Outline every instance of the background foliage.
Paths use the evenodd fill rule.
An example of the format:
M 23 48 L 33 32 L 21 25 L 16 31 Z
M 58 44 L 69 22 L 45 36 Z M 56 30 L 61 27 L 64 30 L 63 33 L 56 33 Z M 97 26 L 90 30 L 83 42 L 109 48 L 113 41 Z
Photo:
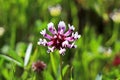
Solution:
M 120 0 L 0 0 L 0 80 L 60 80 L 60 68 L 59 63 L 60 61 L 58 51 L 55 52 L 51 54 L 47 54 L 46 52 L 47 48 L 42 46 L 37 46 L 37 42 L 40 37 L 42 37 L 39 33 L 42 29 L 47 28 L 47 23 L 51 22 L 55 23 L 56 27 L 57 27 L 58 22 L 62 20 L 65 21 L 66 25 L 69 23 L 74 25 L 76 27 L 76 31 L 78 30 L 82 37 L 76 42 L 77 46 L 79 46 L 75 49 L 68 49 L 66 53 L 63 57 L 63 70 L 64 80 L 99 80 L 102 76 L 102 80 L 119 80 L 120 78 L 120 66 L 118 65 L 117 66 L 113 63 L 115 59 L 116 56 L 120 55 L 120 14 L 119 7 L 120 9 Z M 43 72 L 39 73 L 34 72 L 31 68 L 32 63 L 39 60 L 45 62 L 47 66 Z M 53 8 L 53 10 L 50 10 L 51 7 L 54 7 L 58 5 L 62 6 L 61 7 L 61 11 L 60 8 Z M 27 54 L 31 55 L 30 56 L 24 56 Z M 120 61 L 118 60 L 119 63 L 120 65 Z M 24 59 L 27 58 L 29 59 Z

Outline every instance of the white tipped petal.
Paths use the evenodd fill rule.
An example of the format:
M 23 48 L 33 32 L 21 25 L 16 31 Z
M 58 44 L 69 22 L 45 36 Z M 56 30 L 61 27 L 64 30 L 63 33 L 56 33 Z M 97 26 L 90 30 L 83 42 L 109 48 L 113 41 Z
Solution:
M 71 30 L 75 30 L 75 27 L 72 25 L 71 27 L 70 24 L 68 24 L 69 29 Z
M 77 44 L 76 46 L 74 41 L 71 45 L 71 48 L 77 48 Z
M 51 21 L 48 25 L 48 31 L 51 27 L 52 29 L 54 25 Z
M 62 48 L 64 49 L 61 48 L 59 51 L 60 54 L 64 55 L 66 50 L 67 49 Z
M 41 45 L 42 44 L 42 40 L 41 37 L 37 43 L 39 45 Z
M 66 25 L 65 25 L 64 21 L 60 21 L 58 25 L 58 32 L 62 34 L 65 30 L 66 29 Z
M 58 25 L 58 29 L 59 27 L 62 28 L 66 28 L 66 26 L 64 22 L 65 21 L 60 21 Z
M 78 35 L 78 38 L 82 37 L 80 36 L 82 35 Z
M 68 43 L 69 45 L 68 41 L 64 41 L 62 44 L 63 47 L 67 47 Z
M 41 40 L 43 39 L 39 39 L 38 44 L 39 45 L 41 45 L 46 46 L 47 42 L 46 39 Z
M 47 53 L 48 52 L 49 53 L 54 51 L 54 47 L 50 48 L 52 47 L 48 47 Z
M 40 45 L 41 44 L 38 40 L 37 44 Z
M 75 30 L 74 26 L 70 26 L 70 24 L 68 24 L 69 30 L 63 35 L 68 36 Z
M 82 36 L 77 34 L 79 33 L 77 31 L 74 35 L 74 38 L 77 39 L 81 37 Z
M 48 30 L 53 34 L 57 34 L 56 30 L 53 23 L 51 21 L 48 25 Z
M 44 38 L 42 43 L 45 47 L 47 43 L 46 39 L 45 40 Z
M 43 36 L 46 34 L 46 29 L 45 29 L 40 32 Z
M 72 33 L 72 37 L 74 37 L 74 33 Z
M 71 45 L 71 49 L 74 45 L 74 41 Z

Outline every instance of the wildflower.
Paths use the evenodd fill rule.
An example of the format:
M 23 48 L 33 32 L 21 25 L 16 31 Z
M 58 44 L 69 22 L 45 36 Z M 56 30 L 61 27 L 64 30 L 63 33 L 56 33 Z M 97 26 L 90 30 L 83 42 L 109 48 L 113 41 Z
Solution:
M 120 54 L 117 54 L 114 59 L 113 61 L 113 65 L 116 66 L 120 65 Z
M 62 13 L 61 12 L 62 9 L 60 5 L 55 5 L 57 6 L 50 7 L 48 8 L 51 16 L 58 16 Z
M 33 62 L 32 67 L 33 71 L 37 72 L 41 72 L 42 71 L 45 69 L 46 65 L 43 61 L 38 61 L 34 63 Z
M 74 48 L 78 47 L 74 44 L 77 39 L 81 37 L 81 35 L 78 35 L 78 32 L 73 33 L 75 32 L 73 32 L 75 29 L 73 25 L 71 27 L 68 23 L 69 30 L 68 28 L 68 31 L 65 32 L 66 26 L 64 22 L 62 21 L 60 21 L 58 25 L 58 30 L 56 30 L 53 23 L 51 21 L 48 25 L 48 30 L 53 34 L 51 35 L 50 35 L 46 33 L 46 29 L 43 30 L 39 33 L 43 35 L 43 37 L 47 38 L 49 41 L 45 40 L 47 39 L 42 39 L 40 38 L 38 42 L 38 45 L 48 46 L 48 52 L 47 50 L 48 53 L 52 52 L 56 49 L 58 49 L 60 54 L 62 54 L 62 56 L 65 52 L 67 47 L 68 48 Z
M 112 54 L 112 50 L 109 46 L 109 48 L 106 48 L 102 46 L 101 45 L 98 49 L 98 52 L 103 53 L 106 57 L 110 57 Z
M 108 57 L 110 57 L 112 54 L 112 50 L 113 49 L 109 48 L 103 53 Z

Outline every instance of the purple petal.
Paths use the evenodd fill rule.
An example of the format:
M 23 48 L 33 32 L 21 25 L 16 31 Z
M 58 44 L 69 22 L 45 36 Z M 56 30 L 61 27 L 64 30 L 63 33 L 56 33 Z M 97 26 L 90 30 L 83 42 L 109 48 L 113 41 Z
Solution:
M 55 28 L 53 23 L 51 21 L 48 25 L 48 30 L 53 34 L 57 34 L 57 32 Z
M 74 28 L 75 30 L 74 26 L 70 26 L 70 24 L 68 24 L 69 30 L 63 35 L 68 36 L 74 31 Z
M 47 34 L 45 34 L 44 37 L 50 40 L 52 39 L 52 36 L 51 36 Z
M 72 44 L 68 44 L 67 47 L 70 48 L 76 48 L 78 46 L 74 44 L 74 41 Z
M 68 37 L 64 39 L 68 41 L 71 42 L 75 41 L 74 37 Z
M 52 39 L 52 35 L 51 37 L 50 35 L 46 33 L 46 29 L 45 29 L 40 32 L 45 38 L 46 38 L 50 40 Z
M 64 22 L 65 21 L 60 21 L 58 25 L 58 33 L 63 34 L 66 28 L 66 26 Z
M 51 42 L 47 42 L 47 46 L 51 46 L 53 43 L 53 41 L 49 41 Z

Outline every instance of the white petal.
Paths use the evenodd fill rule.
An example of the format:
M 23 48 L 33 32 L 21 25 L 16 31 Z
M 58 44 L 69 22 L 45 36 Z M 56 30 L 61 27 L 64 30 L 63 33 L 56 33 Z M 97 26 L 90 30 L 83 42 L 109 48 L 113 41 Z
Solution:
M 46 34 L 46 29 L 45 29 L 40 32 L 43 36 Z
M 49 53 L 54 51 L 54 47 L 50 48 L 52 47 L 48 47 L 47 53 L 48 52 Z
M 42 43 L 38 41 L 37 44 L 40 45 Z
M 72 47 L 77 48 L 77 44 L 76 46 L 74 41 L 71 45 L 71 48 L 74 48 Z
M 50 31 L 54 29 L 54 25 L 51 21 L 48 25 L 48 30 Z
M 67 49 L 62 48 L 64 49 L 61 48 L 59 51 L 60 54 L 64 55 L 66 50 Z
M 48 30 L 53 34 L 57 34 L 56 30 L 53 23 L 51 21 L 48 25 Z
M 42 45 L 43 43 L 44 47 L 47 43 L 46 39 L 43 39 Z
M 78 31 L 77 33 L 76 31 L 77 35 L 76 35 L 79 39 L 81 36 L 82 35 L 78 35 Z
M 46 39 L 41 40 L 43 39 L 39 39 L 38 44 L 39 45 L 41 45 L 46 46 L 47 42 Z
M 42 39 L 40 38 L 38 42 L 38 45 L 41 45 L 42 43 Z
M 63 47 L 67 47 L 68 43 L 69 45 L 68 41 L 64 41 L 62 44 Z
M 71 27 L 70 24 L 68 24 L 69 29 L 71 30 L 75 30 L 75 27 L 72 25 Z
M 54 25 L 51 21 L 48 25 L 48 29 L 54 26 Z
M 64 29 L 66 29 L 66 25 L 65 25 L 64 21 L 60 21 L 58 25 L 58 29 L 66 30 Z
M 77 34 L 79 33 L 77 31 L 74 35 L 74 38 L 77 39 L 81 37 L 82 36 Z
M 76 34 L 72 33 L 72 37 L 74 37 L 74 35 Z

